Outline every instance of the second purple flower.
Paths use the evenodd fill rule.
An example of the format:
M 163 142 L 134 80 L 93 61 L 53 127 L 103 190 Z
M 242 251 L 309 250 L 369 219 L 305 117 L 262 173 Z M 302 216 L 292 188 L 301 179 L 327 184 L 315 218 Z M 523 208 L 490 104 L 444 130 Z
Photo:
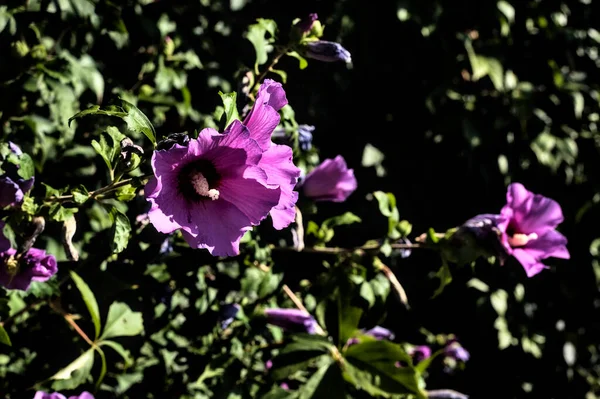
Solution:
M 316 201 L 322 201 L 343 202 L 357 189 L 357 183 L 353 169 L 348 169 L 344 158 L 340 155 L 332 159 L 327 159 L 308 173 L 302 184 L 302 190 L 305 196 Z

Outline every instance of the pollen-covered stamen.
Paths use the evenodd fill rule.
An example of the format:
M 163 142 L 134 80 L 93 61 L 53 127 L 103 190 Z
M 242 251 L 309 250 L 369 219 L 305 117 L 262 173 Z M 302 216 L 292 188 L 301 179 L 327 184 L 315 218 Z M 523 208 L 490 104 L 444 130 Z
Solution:
M 516 233 L 518 234 L 512 234 L 514 235 L 508 237 L 508 242 L 511 247 L 522 247 L 532 240 L 538 239 L 538 235 L 536 233 L 526 234 Z
M 190 175 L 190 181 L 194 189 L 197 194 L 204 197 L 208 197 L 213 200 L 218 200 L 220 193 L 217 189 L 210 189 L 208 181 L 201 172 L 197 171 L 193 171 Z
M 14 256 L 10 256 L 6 261 L 6 270 L 8 275 L 13 276 L 17 274 L 18 270 L 18 261 Z

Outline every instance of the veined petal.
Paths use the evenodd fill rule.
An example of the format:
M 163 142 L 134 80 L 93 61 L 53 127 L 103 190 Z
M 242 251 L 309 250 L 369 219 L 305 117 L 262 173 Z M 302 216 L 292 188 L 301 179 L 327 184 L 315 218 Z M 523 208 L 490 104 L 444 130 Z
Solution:
M 282 191 L 277 205 L 271 213 L 274 227 L 279 230 L 288 226 L 295 219 L 295 207 L 298 197 L 298 193 L 293 191 L 300 175 L 300 169 L 293 164 L 293 151 L 289 146 L 273 144 L 263 153 L 259 166 L 267 173 L 267 183 L 271 185 L 278 185 Z
M 264 151 L 271 145 L 271 135 L 279 123 L 280 119 L 278 112 L 281 108 L 287 104 L 287 98 L 281 84 L 270 79 L 266 79 L 261 85 L 258 92 L 256 100 L 250 112 L 244 120 L 244 125 L 249 129 L 251 137 L 255 140 Z
M 564 219 L 560 205 L 556 201 L 538 194 L 534 194 L 525 189 L 523 185 L 519 183 L 514 183 L 509 186 L 507 194 L 507 203 L 506 207 L 510 207 L 513 211 L 513 222 L 519 233 L 527 234 L 532 233 L 543 234 L 547 231 L 553 229 L 561 223 Z
M 539 238 L 529 241 L 523 249 L 535 258 L 542 259 L 552 257 L 564 259 L 570 259 L 570 255 L 566 247 L 567 239 L 560 233 L 554 230 L 549 230 Z
M 519 261 L 525 270 L 528 277 L 532 277 L 548 267 L 542 263 L 531 254 L 525 249 L 521 248 L 515 248 L 512 255 Z
M 189 224 L 190 228 L 182 231 L 184 237 L 190 246 L 196 248 L 206 248 L 213 256 L 234 256 L 239 254 L 239 243 L 245 232 L 251 229 L 251 223 L 248 217 L 239 209 L 235 205 L 220 199 L 216 201 L 203 201 L 196 204 L 190 213 L 191 219 Z
M 230 125 L 229 131 L 216 139 L 218 145 L 208 151 L 204 154 L 204 158 L 211 161 L 220 175 L 223 177 L 241 175 L 246 165 L 257 165 L 262 157 L 262 151 L 256 142 L 250 137 L 249 130 L 237 120 Z
M 243 174 L 240 178 L 230 179 L 224 179 L 220 184 L 220 199 L 228 202 L 234 205 L 246 215 L 252 224 L 256 225 L 268 215 L 270 210 L 278 203 L 281 190 L 277 187 L 266 187 L 267 177 L 265 171 L 258 167 L 254 166 L 247 166 Z

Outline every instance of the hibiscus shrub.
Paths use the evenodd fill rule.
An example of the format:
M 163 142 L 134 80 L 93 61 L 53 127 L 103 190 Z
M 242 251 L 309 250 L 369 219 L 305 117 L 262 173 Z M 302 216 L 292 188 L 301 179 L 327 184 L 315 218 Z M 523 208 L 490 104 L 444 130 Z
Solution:
M 362 14 L 340 0 L 327 18 L 335 29 L 325 29 L 324 19 L 300 7 L 267 20 L 252 14 L 268 10 L 245 2 L 180 2 L 133 0 L 124 2 L 27 0 L 0 5 L 0 70 L 2 138 L 0 145 L 0 393 L 5 399 L 198 398 L 218 397 L 237 398 L 413 398 L 522 397 L 546 374 L 520 376 L 496 393 L 480 387 L 479 375 L 494 373 L 496 363 L 485 356 L 510 347 L 541 363 L 545 339 L 532 315 L 545 299 L 525 298 L 527 284 L 564 266 L 571 255 L 562 225 L 565 219 L 561 205 L 530 178 L 522 184 L 506 173 L 509 158 L 497 158 L 502 180 L 494 192 L 506 191 L 461 219 L 462 212 L 443 220 L 430 208 L 427 223 L 406 221 L 403 197 L 418 197 L 419 185 L 404 185 L 404 176 L 423 159 L 391 169 L 384 161 L 395 155 L 395 148 L 379 149 L 372 143 L 391 132 L 369 131 L 370 114 L 357 111 L 384 107 L 385 80 L 364 98 L 341 99 L 355 81 L 345 81 L 340 73 L 371 66 L 355 35 Z M 496 117 L 476 104 L 504 96 L 503 104 L 532 92 L 495 58 L 477 55 L 479 32 L 475 28 L 459 35 L 461 79 L 472 84 L 487 76 L 486 89 L 474 94 L 448 88 L 442 101 L 436 91 L 421 105 L 433 114 L 448 101 L 464 101 L 461 110 Z M 421 40 L 432 34 L 444 7 L 438 1 L 436 13 L 410 1 L 389 12 L 395 23 L 412 21 Z M 566 138 L 541 138 L 530 145 L 543 167 L 553 153 L 577 153 L 568 125 Z M 498 28 L 490 31 L 503 41 L 517 23 L 522 29 L 536 23 L 514 20 L 515 6 L 503 1 L 493 5 Z M 595 398 L 598 369 L 579 366 L 577 390 Z M 317 143 L 318 126 L 306 123 L 320 115 L 332 130 L 338 117 L 344 129 Z M 457 116 L 472 148 L 482 143 L 467 117 Z M 574 91 L 575 113 L 594 119 L 582 94 Z M 575 348 L 558 342 L 573 379 Z M 421 183 L 446 185 L 444 171 L 434 177 L 424 169 Z M 303 84 L 319 74 L 330 84 L 318 96 L 310 92 L 322 83 Z M 566 158 L 567 176 L 580 176 L 576 157 Z M 521 105 L 549 125 L 550 116 L 524 101 Z M 565 27 L 567 11 L 551 11 L 555 27 Z M 469 325 L 459 324 L 459 303 L 468 303 Z M 554 64 L 554 84 L 573 79 Z M 492 329 L 493 342 L 477 342 L 479 329 Z M 335 101 L 360 103 L 352 116 Z M 515 141 L 515 124 L 504 123 L 503 116 L 497 119 Z M 440 124 L 423 134 L 426 140 L 447 129 Z M 590 344 L 591 365 L 600 352 Z M 419 272 L 407 272 L 403 267 L 417 264 Z M 523 14 L 537 8 L 525 1 Z M 469 373 L 472 361 L 481 368 Z

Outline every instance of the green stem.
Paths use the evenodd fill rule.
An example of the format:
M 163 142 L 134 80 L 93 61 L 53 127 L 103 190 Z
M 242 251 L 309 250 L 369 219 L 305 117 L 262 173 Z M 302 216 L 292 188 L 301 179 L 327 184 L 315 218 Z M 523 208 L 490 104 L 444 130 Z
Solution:
M 273 59 L 265 69 L 257 78 L 254 83 L 254 85 L 251 91 L 250 90 L 251 94 L 253 91 L 260 83 L 273 68 L 279 61 L 289 50 L 289 46 L 285 46 L 277 53 Z
M 149 174 L 138 177 L 134 177 L 119 181 L 119 182 L 112 183 L 107 186 L 101 188 L 97 190 L 89 192 L 89 197 L 94 198 L 100 195 L 116 190 L 129 184 L 136 180 L 145 180 L 150 178 L 154 176 L 153 174 Z M 61 196 L 53 196 L 47 199 L 47 201 L 52 202 L 63 202 L 72 201 L 75 197 L 72 195 L 63 195 Z
M 349 253 L 357 251 L 366 251 L 377 250 L 381 248 L 383 244 L 376 243 L 374 244 L 367 244 L 362 246 L 350 248 L 334 247 L 306 247 L 299 251 L 292 247 L 274 247 L 273 250 L 286 251 L 292 251 L 310 253 L 317 253 L 336 254 Z M 394 243 L 389 245 L 393 249 L 412 249 L 431 248 L 422 243 L 414 243 L 410 244 L 402 243 Z

